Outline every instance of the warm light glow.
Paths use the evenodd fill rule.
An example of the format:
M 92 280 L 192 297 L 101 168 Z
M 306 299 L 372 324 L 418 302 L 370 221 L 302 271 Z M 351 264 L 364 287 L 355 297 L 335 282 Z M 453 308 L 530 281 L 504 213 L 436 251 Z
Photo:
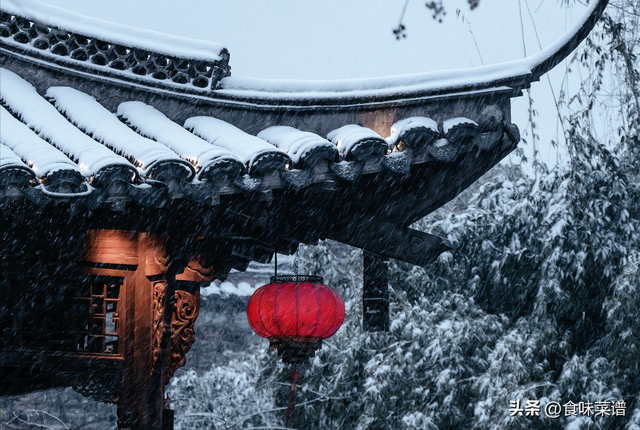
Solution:
M 393 108 L 388 109 L 382 109 L 371 112 L 364 113 L 359 115 L 359 122 L 361 125 L 374 131 L 385 139 L 392 136 L 391 128 L 396 120 L 397 109 Z

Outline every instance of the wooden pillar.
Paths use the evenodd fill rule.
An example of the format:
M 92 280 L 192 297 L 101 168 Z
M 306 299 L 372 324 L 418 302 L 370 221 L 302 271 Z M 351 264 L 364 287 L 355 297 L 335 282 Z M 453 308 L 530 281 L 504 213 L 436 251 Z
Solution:
M 370 332 L 383 331 L 385 332 L 389 330 L 389 306 L 388 273 L 387 261 L 376 254 L 364 251 L 363 256 L 363 330 Z
M 175 274 L 175 266 L 170 270 L 170 259 L 166 251 L 165 243 L 159 235 L 147 233 L 112 230 L 93 230 L 88 236 L 83 261 L 88 275 L 119 277 L 124 279 L 119 298 L 118 352 L 122 358 L 122 377 L 120 394 L 117 400 L 118 410 L 118 428 L 129 430 L 171 430 L 173 426 L 173 412 L 165 409 L 165 386 L 178 368 L 184 365 L 195 336 L 194 324 L 199 312 L 200 298 L 199 287 L 204 282 L 211 282 L 216 275 L 209 269 L 203 267 L 197 258 L 188 263 L 181 273 Z
M 190 349 L 195 339 L 195 332 L 194 325 L 199 313 L 200 299 L 200 286 L 204 283 L 209 283 L 217 276 L 212 270 L 202 266 L 197 257 L 190 261 L 183 271 L 175 276 L 172 281 L 175 294 L 175 303 L 173 313 L 171 317 L 171 337 L 163 379 L 165 386 L 176 370 L 186 364 L 186 355 Z
M 161 346 L 165 328 L 164 319 L 167 302 L 167 293 L 168 283 L 165 275 L 167 270 L 168 260 L 162 240 L 158 235 L 114 230 L 96 230 L 89 233 L 84 260 L 90 274 L 109 276 L 125 276 L 125 289 L 121 292 L 120 303 L 123 312 L 120 316 L 120 347 L 124 358 L 123 367 L 122 388 L 117 402 L 118 408 L 118 427 L 122 429 L 139 430 L 162 430 L 162 415 L 164 403 L 164 387 L 161 376 L 163 365 Z

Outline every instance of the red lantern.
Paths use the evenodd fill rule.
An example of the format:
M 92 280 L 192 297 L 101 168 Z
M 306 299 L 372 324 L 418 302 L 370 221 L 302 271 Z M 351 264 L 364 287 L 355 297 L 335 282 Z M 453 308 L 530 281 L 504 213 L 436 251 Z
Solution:
M 336 290 L 328 286 L 322 285 L 322 277 L 296 276 L 271 277 L 271 283 L 263 286 L 254 292 L 248 304 L 247 313 L 249 324 L 257 334 L 270 340 L 272 348 L 277 349 L 279 355 L 285 363 L 300 363 L 315 355 L 315 350 L 320 349 L 322 340 L 332 336 L 339 328 L 344 320 L 345 312 L 344 302 Z
M 299 364 L 315 355 L 315 351 L 321 348 L 321 340 L 332 336 L 339 328 L 344 320 L 345 312 L 344 302 L 336 290 L 322 284 L 322 277 L 296 276 L 273 276 L 270 283 L 261 287 L 253 293 L 247 308 L 247 317 L 250 325 L 257 334 L 270 340 L 271 347 L 277 350 L 279 355 L 285 363 Z M 287 427 L 295 411 L 296 395 L 296 385 L 300 377 L 295 367 L 288 377 L 292 383 L 286 417 Z

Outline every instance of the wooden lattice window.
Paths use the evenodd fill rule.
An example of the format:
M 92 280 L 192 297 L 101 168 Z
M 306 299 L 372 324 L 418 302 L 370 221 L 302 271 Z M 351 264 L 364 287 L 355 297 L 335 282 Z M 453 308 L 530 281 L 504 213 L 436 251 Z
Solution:
M 119 354 L 119 340 L 122 334 L 121 314 L 123 307 L 121 300 L 125 278 L 116 276 L 103 276 L 90 275 L 66 280 L 59 279 L 53 284 L 27 280 L 12 288 L 0 289 L 0 349 L 21 349 L 76 353 L 91 353 L 115 355 Z
M 81 312 L 76 314 L 82 327 L 77 333 L 75 350 L 81 352 L 114 354 L 118 354 L 119 346 L 120 317 L 118 313 L 120 306 L 120 294 L 124 281 L 123 277 L 99 276 L 93 276 L 88 279 L 87 285 L 83 290 L 88 293 L 74 298 Z

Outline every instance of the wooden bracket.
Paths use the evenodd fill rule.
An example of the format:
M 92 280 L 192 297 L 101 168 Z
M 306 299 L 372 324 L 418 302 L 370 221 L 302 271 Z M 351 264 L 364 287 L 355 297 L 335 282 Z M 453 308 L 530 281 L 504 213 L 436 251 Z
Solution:
M 443 238 L 406 227 L 387 222 L 373 221 L 371 222 L 351 222 L 345 227 L 333 231 L 327 236 L 334 240 L 350 245 L 355 246 L 384 257 L 392 258 L 423 267 L 431 263 L 443 252 L 450 250 L 452 246 L 449 241 Z

